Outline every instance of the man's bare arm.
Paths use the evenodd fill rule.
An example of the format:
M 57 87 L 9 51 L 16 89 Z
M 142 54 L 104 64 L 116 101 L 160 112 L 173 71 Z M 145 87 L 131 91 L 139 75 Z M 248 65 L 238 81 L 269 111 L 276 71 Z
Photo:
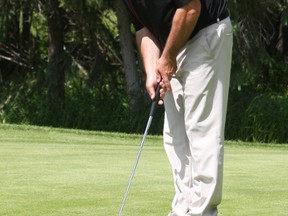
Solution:
M 157 78 L 156 69 L 157 62 L 159 59 L 161 54 L 160 52 L 159 43 L 157 40 L 148 29 L 144 27 L 145 28 L 143 28 L 136 32 L 136 39 L 138 47 L 140 51 L 144 67 L 146 74 L 146 87 L 147 91 L 151 98 L 152 99 L 154 99 L 155 95 L 155 89 L 158 82 L 159 82 L 161 78 L 159 75 Z
M 170 79 L 177 69 L 176 58 L 179 52 L 184 46 L 188 40 L 196 25 L 201 11 L 201 5 L 200 0 L 191 0 L 191 2 L 176 10 L 172 23 L 171 31 L 170 32 L 165 46 L 162 54 L 157 64 L 157 71 L 161 76 L 165 86 L 167 90 L 171 90 Z

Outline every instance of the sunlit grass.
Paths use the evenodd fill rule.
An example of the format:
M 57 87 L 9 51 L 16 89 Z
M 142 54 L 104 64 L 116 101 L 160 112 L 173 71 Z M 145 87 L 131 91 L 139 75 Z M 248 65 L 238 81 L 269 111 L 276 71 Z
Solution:
M 117 215 L 125 192 L 142 136 L 112 133 L 96 132 L 10 125 L 0 125 L 0 215 L 27 215 L 31 216 L 48 215 L 69 215 L 98 216 Z M 226 142 L 223 201 L 219 208 L 219 215 L 232 216 L 255 216 L 259 215 L 276 216 L 287 215 L 288 209 L 288 145 L 269 145 L 245 143 Z M 162 146 L 162 137 L 148 136 L 142 153 L 124 210 L 123 215 L 132 216 L 166 216 L 170 209 L 170 204 L 174 193 L 171 173 L 168 161 Z

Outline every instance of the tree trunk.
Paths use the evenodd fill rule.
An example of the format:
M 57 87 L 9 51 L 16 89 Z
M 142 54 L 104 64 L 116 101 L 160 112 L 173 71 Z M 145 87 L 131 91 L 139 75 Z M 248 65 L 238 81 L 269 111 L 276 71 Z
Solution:
M 134 51 L 133 39 L 130 28 L 130 21 L 125 7 L 122 0 L 116 0 L 115 8 L 118 20 L 118 27 L 119 31 L 121 48 L 124 65 L 127 89 L 129 100 L 130 107 L 133 114 L 137 114 L 143 110 L 143 97 L 140 85 L 139 77 L 137 76 L 137 72 L 136 59 Z
M 21 36 L 20 41 L 21 39 L 21 45 L 24 50 L 25 51 L 29 52 L 30 36 L 30 34 L 31 22 L 30 22 L 33 9 L 32 10 L 32 5 L 29 1 L 25 2 L 23 0 L 22 4 L 24 5 L 22 9 L 21 9 L 23 14 L 22 17 L 22 29 Z
M 62 20 L 63 19 L 59 5 L 59 0 L 48 0 L 43 3 L 46 7 L 46 14 L 48 29 L 48 65 L 47 69 L 48 91 L 49 106 L 48 117 L 53 117 L 51 124 L 54 125 L 59 119 L 62 113 L 63 106 L 64 102 L 65 90 L 64 86 L 65 76 L 65 67 L 63 45 L 64 47 L 64 30 Z
M 288 26 L 284 24 L 283 20 L 281 23 L 281 17 L 285 15 L 281 14 L 279 19 L 280 24 L 279 31 L 278 42 L 276 46 L 277 51 L 283 56 L 286 56 L 288 53 Z M 284 5 L 288 5 L 288 0 L 283 0 L 282 4 Z

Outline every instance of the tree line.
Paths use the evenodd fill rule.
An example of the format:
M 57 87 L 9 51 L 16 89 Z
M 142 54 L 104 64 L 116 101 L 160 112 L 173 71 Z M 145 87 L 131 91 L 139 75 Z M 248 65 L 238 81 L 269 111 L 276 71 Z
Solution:
M 135 45 L 134 30 L 121 0 L 23 0 L 1 0 L 0 5 L 0 119 L 3 123 L 13 123 L 43 125 L 62 127 L 129 132 L 142 132 L 149 111 L 150 101 L 145 89 L 145 78 L 142 65 Z M 230 0 L 229 5 L 234 32 L 234 44 L 231 82 L 226 129 L 227 139 L 287 142 L 288 108 L 288 0 Z M 157 110 L 156 119 L 160 122 L 153 125 L 151 131 L 160 135 L 162 129 L 163 107 Z

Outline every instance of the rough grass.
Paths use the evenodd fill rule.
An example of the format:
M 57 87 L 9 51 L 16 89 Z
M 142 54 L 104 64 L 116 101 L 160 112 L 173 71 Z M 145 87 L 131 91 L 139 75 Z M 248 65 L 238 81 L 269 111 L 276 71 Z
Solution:
M 0 215 L 26 216 L 65 215 L 102 216 L 117 215 L 122 201 L 142 136 L 112 133 L 95 132 L 12 125 L 0 125 Z M 274 216 L 283 216 L 288 214 L 288 145 L 258 144 L 235 142 L 226 142 L 223 201 L 219 208 L 219 215 L 230 216 Z M 161 137 L 149 136 L 143 150 L 124 210 L 124 216 L 156 216 L 167 215 L 174 192 L 169 164 L 163 149 Z

